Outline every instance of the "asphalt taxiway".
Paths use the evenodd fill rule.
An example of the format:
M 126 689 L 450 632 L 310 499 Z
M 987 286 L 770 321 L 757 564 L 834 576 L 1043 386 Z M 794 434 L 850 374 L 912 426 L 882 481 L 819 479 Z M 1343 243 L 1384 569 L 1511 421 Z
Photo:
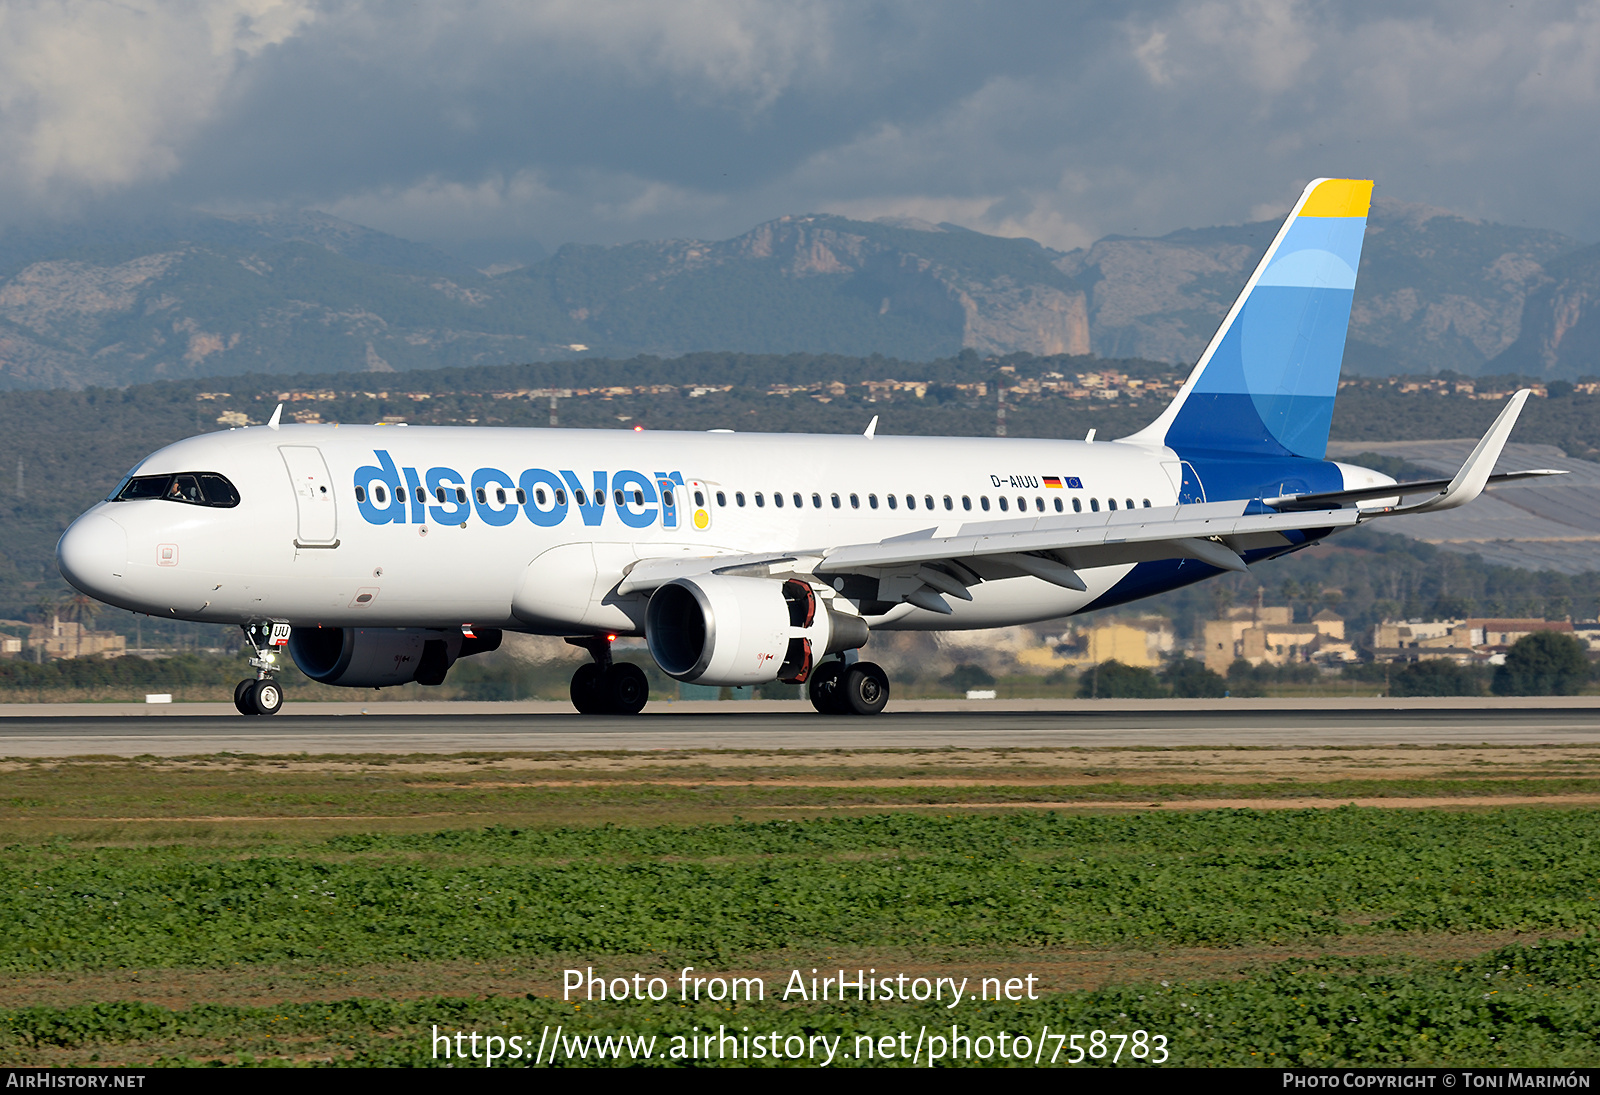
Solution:
M 1185 746 L 1600 745 L 1600 697 L 1510 699 L 1398 700 L 1363 698 L 1292 700 L 1136 701 L 903 701 L 876 718 L 827 718 L 796 701 L 662 702 L 633 717 L 580 716 L 562 703 L 337 703 L 288 705 L 278 717 L 244 718 L 225 704 L 151 705 L 0 705 L 0 757 L 253 755 L 661 750 L 1181 747 Z

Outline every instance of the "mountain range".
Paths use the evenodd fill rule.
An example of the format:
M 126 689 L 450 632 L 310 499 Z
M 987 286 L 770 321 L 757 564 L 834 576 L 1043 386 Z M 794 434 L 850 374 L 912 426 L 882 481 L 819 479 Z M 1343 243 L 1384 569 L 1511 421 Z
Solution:
M 781 217 L 727 241 L 651 241 L 612 246 L 569 244 L 523 268 L 481 271 L 445 252 L 318 213 L 240 216 L 187 212 L 139 221 L 74 225 L 0 235 L 0 388 L 115 387 L 152 380 L 260 373 L 375 371 L 715 350 L 832 353 L 928 360 L 969 348 L 983 354 L 1093 354 L 1185 364 L 1195 359 L 1278 227 L 1277 221 L 1174 232 L 1158 238 L 1109 237 L 1072 252 L 903 217 L 864 222 L 826 214 Z M 1344 365 L 1353 373 L 1519 373 L 1551 379 L 1600 374 L 1600 249 L 1551 231 L 1502 225 L 1380 198 L 1371 212 Z

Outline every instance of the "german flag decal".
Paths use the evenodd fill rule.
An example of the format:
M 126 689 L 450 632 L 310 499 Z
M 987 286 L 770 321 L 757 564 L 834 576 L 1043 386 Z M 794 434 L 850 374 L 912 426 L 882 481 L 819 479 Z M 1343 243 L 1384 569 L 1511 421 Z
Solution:
M 1048 488 L 1061 489 L 1063 485 L 1062 481 L 1059 477 L 1051 476 L 1043 476 L 1043 480 L 1044 486 Z

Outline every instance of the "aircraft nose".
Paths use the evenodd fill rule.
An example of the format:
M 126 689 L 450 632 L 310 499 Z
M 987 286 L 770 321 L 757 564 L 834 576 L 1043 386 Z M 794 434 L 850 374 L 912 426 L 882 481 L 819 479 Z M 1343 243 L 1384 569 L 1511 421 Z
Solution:
M 64 533 L 57 547 L 57 564 L 60 571 L 70 584 L 86 594 L 98 597 L 119 583 L 126 569 L 128 557 L 128 541 L 125 529 L 104 514 L 89 514 L 79 519 Z

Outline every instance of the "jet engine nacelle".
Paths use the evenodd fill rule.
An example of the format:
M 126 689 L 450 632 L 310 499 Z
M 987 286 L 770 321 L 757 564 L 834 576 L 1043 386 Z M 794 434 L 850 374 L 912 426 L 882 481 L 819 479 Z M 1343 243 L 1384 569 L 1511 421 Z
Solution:
M 869 636 L 867 625 L 857 617 L 832 610 L 804 580 L 710 575 L 676 579 L 656 589 L 646 610 L 646 638 L 653 658 L 664 672 L 680 681 L 720 686 L 740 686 L 780 680 L 802 683 L 809 675 L 815 661 L 828 654 L 864 645 Z
M 426 685 L 441 685 L 450 667 L 460 658 L 495 649 L 500 645 L 501 631 L 486 628 L 473 637 L 464 636 L 461 632 L 418 628 L 295 628 L 291 633 L 287 649 L 299 669 L 315 682 L 346 687 L 377 688 L 414 682 Z

